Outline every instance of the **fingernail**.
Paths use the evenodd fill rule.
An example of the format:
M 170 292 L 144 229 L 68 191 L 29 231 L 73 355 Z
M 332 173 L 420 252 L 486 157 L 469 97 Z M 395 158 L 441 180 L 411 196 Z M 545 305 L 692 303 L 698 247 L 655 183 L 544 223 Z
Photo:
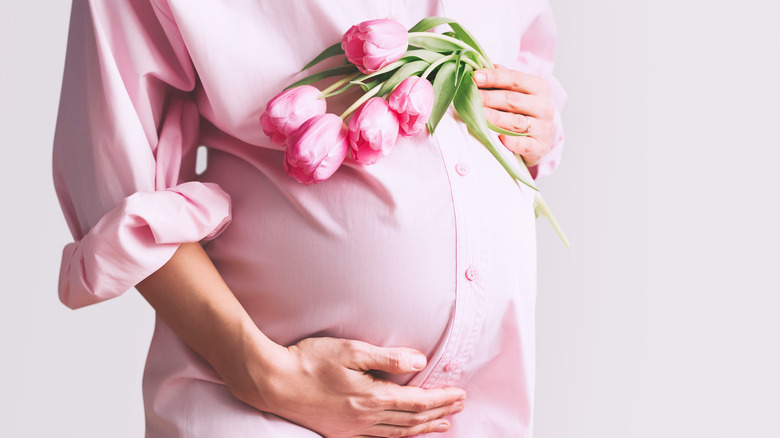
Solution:
M 474 79 L 477 84 L 480 85 L 484 84 L 486 81 L 486 76 L 485 74 L 481 72 L 477 72 L 474 76 Z
M 465 405 L 461 402 L 456 402 L 453 406 L 453 408 L 455 412 L 459 412 L 463 410 Z
M 419 355 L 415 355 L 413 358 L 412 367 L 416 370 L 420 370 L 424 369 L 427 363 L 427 359 L 425 356 Z
M 448 429 L 449 428 L 447 423 L 442 423 L 438 425 L 436 429 L 436 432 L 446 432 Z

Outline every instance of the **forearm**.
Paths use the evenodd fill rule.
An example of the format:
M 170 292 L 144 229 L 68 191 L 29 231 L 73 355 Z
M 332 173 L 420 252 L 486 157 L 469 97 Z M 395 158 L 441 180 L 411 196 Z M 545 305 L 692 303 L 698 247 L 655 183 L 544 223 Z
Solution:
M 245 363 L 247 352 L 260 352 L 256 357 L 267 358 L 270 364 L 273 356 L 281 347 L 270 340 L 259 331 L 243 307 L 230 290 L 199 243 L 184 243 L 163 267 L 136 286 L 138 290 L 156 311 L 158 316 L 188 345 L 209 362 L 223 378 L 227 378 L 226 373 L 235 373 L 236 365 Z

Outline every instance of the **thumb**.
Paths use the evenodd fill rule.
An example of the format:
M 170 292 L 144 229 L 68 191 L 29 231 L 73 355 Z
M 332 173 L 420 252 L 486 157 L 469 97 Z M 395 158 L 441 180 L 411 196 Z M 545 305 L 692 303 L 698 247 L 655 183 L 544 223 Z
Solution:
M 380 347 L 365 343 L 358 343 L 355 354 L 351 358 L 349 366 L 363 371 L 374 370 L 382 371 L 394 374 L 403 374 L 421 371 L 427 365 L 427 358 L 422 352 L 413 349 L 400 347 L 392 348 Z

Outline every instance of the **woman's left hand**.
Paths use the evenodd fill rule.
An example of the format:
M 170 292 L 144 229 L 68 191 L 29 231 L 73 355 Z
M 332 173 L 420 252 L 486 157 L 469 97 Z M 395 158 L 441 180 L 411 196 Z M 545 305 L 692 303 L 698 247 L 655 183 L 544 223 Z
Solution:
M 477 70 L 474 75 L 475 82 L 479 88 L 487 120 L 497 126 L 513 132 L 528 134 L 527 136 L 517 136 L 499 135 L 500 140 L 510 150 L 521 155 L 528 166 L 535 166 L 552 146 L 554 131 L 553 121 L 555 109 L 552 101 L 548 82 L 542 78 L 496 65 L 494 69 Z

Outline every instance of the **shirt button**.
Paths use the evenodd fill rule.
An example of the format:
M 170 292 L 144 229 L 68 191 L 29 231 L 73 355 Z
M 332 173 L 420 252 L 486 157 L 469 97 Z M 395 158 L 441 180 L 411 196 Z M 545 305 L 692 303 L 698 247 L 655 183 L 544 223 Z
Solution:
M 471 281 L 475 281 L 479 276 L 479 273 L 476 267 L 472 266 L 471 266 L 466 269 L 465 274 L 466 278 Z
M 464 162 L 461 162 L 456 164 L 455 169 L 458 174 L 462 176 L 466 176 L 469 172 L 469 168 L 468 164 Z
M 455 360 L 453 360 L 445 365 L 444 370 L 449 373 L 453 374 L 458 372 L 461 368 L 459 363 Z

